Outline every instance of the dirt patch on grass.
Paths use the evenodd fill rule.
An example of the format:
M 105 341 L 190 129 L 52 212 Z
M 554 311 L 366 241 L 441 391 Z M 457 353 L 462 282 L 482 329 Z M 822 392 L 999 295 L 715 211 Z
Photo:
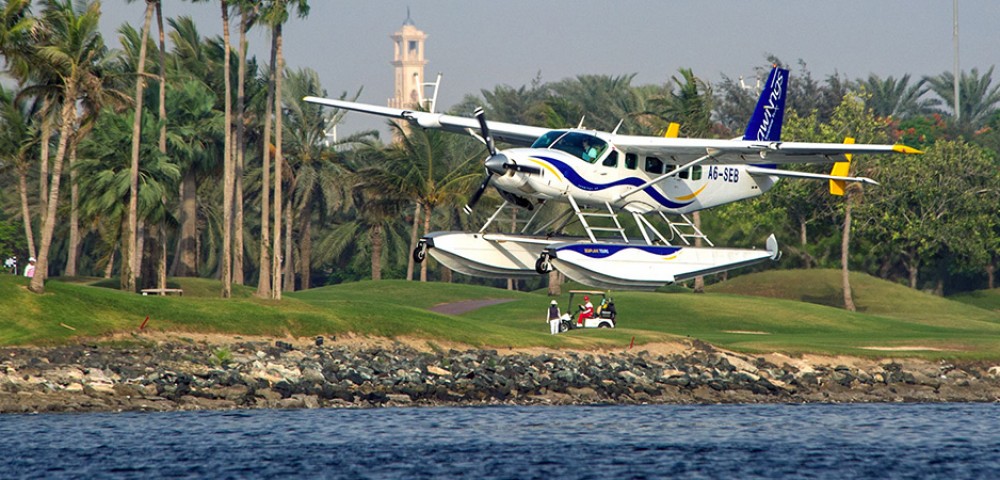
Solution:
M 933 347 L 921 346 L 870 346 L 866 347 L 859 347 L 864 350 L 885 351 L 946 351 L 945 349 Z
M 484 307 L 497 304 L 513 301 L 515 299 L 478 299 L 476 300 L 471 300 L 441 304 L 435 305 L 427 310 L 437 313 L 452 315 L 458 315 Z

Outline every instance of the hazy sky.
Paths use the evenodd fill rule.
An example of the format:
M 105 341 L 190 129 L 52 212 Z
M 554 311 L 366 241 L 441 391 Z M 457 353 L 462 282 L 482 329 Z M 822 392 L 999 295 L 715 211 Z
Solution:
M 392 91 L 392 43 L 389 36 L 403 25 L 409 6 L 414 24 L 426 33 L 427 80 L 440 71 L 444 75 L 439 96 L 439 111 L 449 108 L 465 95 L 502 84 L 517 86 L 528 84 L 539 74 L 546 83 L 581 74 L 637 74 L 634 84 L 663 83 L 681 68 L 691 68 L 696 75 L 713 82 L 725 76 L 752 76 L 756 67 L 767 66 L 766 54 L 773 54 L 793 65 L 792 76 L 798 72 L 797 59 L 802 59 L 817 79 L 836 72 L 853 79 L 873 73 L 883 76 L 934 75 L 953 70 L 953 3 L 947 0 L 729 1 L 716 0 L 682 1 L 652 0 L 509 0 L 488 2 L 467 0 L 311 0 L 311 11 L 307 19 L 293 19 L 285 29 L 286 62 L 291 68 L 309 67 L 317 70 L 330 96 L 364 87 L 360 101 L 384 105 Z M 1000 0 L 959 0 L 961 69 L 984 71 L 1000 62 Z M 221 35 L 218 1 L 201 4 L 164 0 L 166 17 L 189 15 L 195 18 L 202 35 Z M 105 0 L 102 26 L 112 46 L 117 46 L 116 30 L 124 21 L 141 26 L 144 1 L 128 5 L 122 0 Z M 250 35 L 251 52 L 266 60 L 270 40 L 262 29 Z M 372 125 L 355 112 L 345 119 L 346 130 Z

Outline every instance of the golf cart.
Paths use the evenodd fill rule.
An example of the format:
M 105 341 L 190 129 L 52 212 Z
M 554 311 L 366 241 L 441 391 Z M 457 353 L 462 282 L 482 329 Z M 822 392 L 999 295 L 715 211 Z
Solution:
M 570 290 L 570 295 L 566 309 L 560 320 L 559 332 L 565 332 L 571 329 L 582 328 L 614 328 L 616 324 L 616 309 L 613 298 L 609 297 L 611 292 L 579 290 Z M 577 295 L 586 298 L 592 297 L 591 302 L 594 306 L 594 311 L 592 317 L 584 319 L 583 326 L 578 328 L 577 324 L 579 313 L 585 309 L 582 304 L 578 305 L 575 313 L 571 315 L 574 299 Z

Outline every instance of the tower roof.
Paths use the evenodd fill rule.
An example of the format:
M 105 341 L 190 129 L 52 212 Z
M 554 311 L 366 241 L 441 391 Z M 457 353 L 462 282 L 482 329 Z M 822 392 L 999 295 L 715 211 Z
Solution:
M 408 5 L 407 10 L 407 16 L 403 23 L 403 26 L 415 26 L 415 24 L 412 19 L 411 16 L 410 12 L 410 8 Z

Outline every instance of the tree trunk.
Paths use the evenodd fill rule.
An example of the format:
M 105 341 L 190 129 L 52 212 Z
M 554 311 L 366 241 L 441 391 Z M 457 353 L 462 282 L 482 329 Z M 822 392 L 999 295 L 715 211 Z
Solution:
M 845 215 L 843 227 L 842 242 L 841 247 L 842 251 L 841 258 L 842 283 L 844 303 L 845 309 L 853 312 L 856 311 L 849 275 L 849 267 L 850 239 L 852 215 L 853 192 L 848 192 L 845 202 Z
M 311 288 L 311 254 L 312 250 L 311 233 L 311 202 L 305 205 L 301 214 L 299 249 L 300 255 L 298 264 L 301 279 L 300 282 L 301 289 L 305 290 Z
M 115 250 L 113 246 L 109 256 L 108 262 L 105 267 L 103 278 L 108 279 L 112 278 L 115 256 Z
M 75 100 L 77 96 L 77 90 L 71 84 L 67 86 L 64 96 L 66 100 L 61 110 L 62 122 L 56 156 L 54 160 L 46 210 L 42 221 L 41 238 L 36 265 L 36 272 L 29 284 L 28 290 L 34 293 L 45 293 L 44 283 L 48 273 L 49 252 L 55 227 L 60 182 L 70 129 L 76 123 L 76 109 Z
M 71 189 L 71 202 L 69 231 L 67 264 L 65 270 L 65 276 L 72 277 L 77 275 L 77 266 L 80 249 L 79 216 L 79 191 L 77 177 L 77 173 L 74 167 L 76 162 L 77 154 L 77 140 L 75 136 L 71 143 L 69 155 L 69 162 Z
M 50 143 L 54 127 L 52 116 L 50 110 L 54 104 L 47 96 L 43 102 L 40 114 L 42 118 L 41 126 L 40 149 L 39 178 L 39 220 L 43 219 L 48 209 L 48 191 L 50 152 Z
M 18 168 L 19 178 L 19 192 L 21 203 L 21 209 L 27 245 L 30 257 L 36 257 L 35 243 L 33 231 L 27 191 L 27 165 Z
M 562 275 L 558 271 L 553 269 L 548 274 L 548 295 L 553 297 L 561 295 Z
M 247 46 L 246 35 L 248 20 L 247 14 L 241 8 L 239 59 L 237 85 L 237 108 L 236 115 L 237 119 L 236 140 L 236 159 L 234 171 L 235 188 L 234 197 L 234 232 L 233 255 L 233 283 L 240 285 L 245 284 L 244 257 L 244 246 L 243 175 L 246 149 L 245 140 L 245 91 Z
M 370 228 L 369 233 L 372 248 L 371 259 L 371 276 L 373 281 L 379 281 L 382 279 L 381 272 L 381 260 L 383 245 L 382 225 L 377 223 Z
M 294 244 L 293 239 L 293 226 L 292 203 L 290 198 L 285 207 L 285 217 L 284 222 L 285 226 L 284 239 L 285 250 L 283 271 L 284 279 L 283 291 L 295 291 L 295 283 L 294 274 L 295 258 L 293 248 Z
M 516 233 L 517 223 L 516 224 L 518 207 L 515 207 L 510 210 L 512 211 L 511 218 L 511 233 Z M 507 290 L 512 291 L 516 289 L 516 284 L 514 278 L 507 278 Z
M 412 253 L 417 248 L 418 240 L 418 232 L 421 215 L 421 204 L 418 200 L 415 204 L 415 208 L 411 230 L 410 254 L 408 256 L 408 261 L 406 278 L 408 281 L 412 281 L 415 267 L 415 262 Z
M 799 236 L 801 253 L 804 264 L 804 269 L 812 269 L 813 263 L 811 255 L 807 252 L 806 248 L 808 244 L 807 227 L 807 220 L 803 217 L 798 217 L 799 229 Z
M 197 232 L 197 213 L 196 178 L 192 168 L 182 178 L 181 193 L 181 203 L 179 253 L 177 261 L 178 266 L 175 270 L 175 276 L 188 277 L 197 276 L 196 252 L 197 246 L 196 242 Z
M 272 294 L 271 276 L 272 268 L 270 244 L 271 240 L 270 231 L 270 193 L 271 183 L 270 179 L 271 125 L 271 118 L 275 92 L 274 79 L 274 70 L 276 52 L 275 39 L 272 33 L 272 43 L 268 85 L 268 92 L 265 104 L 264 131 L 263 138 L 261 216 L 261 229 L 259 275 L 257 296 L 263 298 L 271 298 Z
M 986 266 L 986 270 L 988 283 L 988 289 L 992 289 L 996 288 L 995 283 L 995 272 L 996 268 L 995 264 L 991 263 Z
M 283 72 L 284 66 L 282 48 L 282 25 L 279 21 L 273 28 L 275 43 L 276 58 L 275 71 L 275 95 L 274 100 L 275 148 L 274 211 L 273 250 L 272 267 L 273 282 L 272 297 L 279 301 L 282 297 L 281 291 L 282 270 L 281 241 L 282 237 L 281 218 L 283 199 L 283 175 L 284 163 L 282 153 L 282 131 L 283 127 L 282 88 Z
M 221 297 L 226 298 L 232 297 L 232 263 L 233 195 L 234 171 L 232 157 L 232 132 L 230 50 L 230 42 L 228 2 L 224 0 L 220 0 L 221 9 L 224 46 L 223 60 L 224 80 L 224 133 L 223 164 L 224 168 L 223 183 L 223 233 L 221 281 L 222 285 Z
M 694 278 L 693 293 L 704 293 L 705 285 L 703 276 L 697 276 Z M 696 211 L 693 215 L 692 219 L 696 229 L 700 232 L 701 225 L 700 212 Z M 702 247 L 702 237 L 695 237 L 695 247 Z
M 432 208 L 428 205 L 425 209 L 424 216 L 424 234 L 429 233 L 432 212 Z M 427 266 L 431 258 L 427 257 L 421 262 L 420 275 L 420 282 L 427 282 Z
M 160 128 L 158 145 L 160 153 L 167 155 L 167 116 L 165 103 L 166 91 L 166 77 L 165 34 L 163 26 L 162 1 L 158 0 L 155 8 L 158 29 L 159 59 L 159 100 L 158 117 L 160 121 Z M 157 230 L 159 245 L 157 260 L 157 278 L 156 287 L 162 289 L 166 288 L 166 280 L 167 256 L 166 251 L 167 235 L 166 221 L 161 221 Z M 162 198 L 162 203 L 166 209 L 166 198 Z
M 147 0 L 138 61 L 132 138 L 128 216 L 128 228 L 127 237 L 122 249 L 121 289 L 127 292 L 136 292 L 137 261 L 138 255 L 136 250 L 138 214 L 137 207 L 139 167 L 139 161 L 141 142 L 141 130 L 144 86 L 145 86 L 144 72 L 146 57 L 146 49 L 152 17 L 155 8 L 154 1 Z

